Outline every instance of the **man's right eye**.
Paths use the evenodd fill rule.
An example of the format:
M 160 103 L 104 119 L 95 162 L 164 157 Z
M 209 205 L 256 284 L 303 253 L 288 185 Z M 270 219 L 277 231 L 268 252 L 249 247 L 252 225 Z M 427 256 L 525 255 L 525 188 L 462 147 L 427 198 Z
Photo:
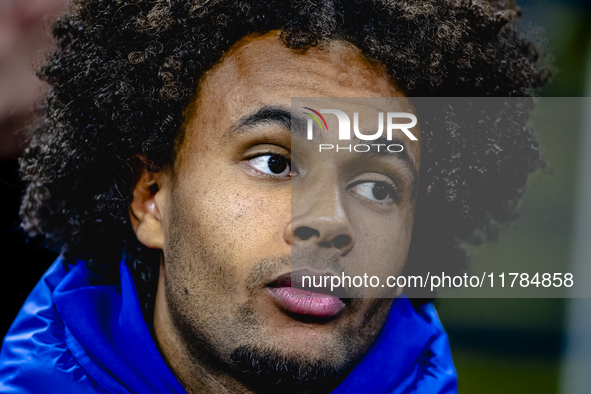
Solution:
M 248 160 L 248 164 L 256 170 L 266 175 L 278 177 L 283 177 L 291 175 L 291 164 L 290 160 L 286 157 L 281 155 L 275 154 L 264 154 Z

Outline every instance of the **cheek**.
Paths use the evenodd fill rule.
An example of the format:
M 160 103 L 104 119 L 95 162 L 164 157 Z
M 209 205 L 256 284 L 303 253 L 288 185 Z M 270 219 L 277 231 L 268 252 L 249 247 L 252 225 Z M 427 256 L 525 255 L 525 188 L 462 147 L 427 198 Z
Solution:
M 398 209 L 394 215 L 377 217 L 365 214 L 359 215 L 355 221 L 357 223 L 355 252 L 354 259 L 360 262 L 355 270 L 362 274 L 382 276 L 383 275 L 396 275 L 401 272 L 407 257 L 412 234 L 413 216 L 412 209 Z
M 248 275 L 254 264 L 265 257 L 287 255 L 289 250 L 283 239 L 283 231 L 289 222 L 290 214 L 290 196 L 288 188 L 250 187 L 227 175 L 207 179 L 195 179 L 180 186 L 173 201 L 173 210 L 176 211 L 174 223 L 171 223 L 168 242 L 172 249 L 184 249 L 183 261 L 190 260 L 192 265 L 204 265 L 206 270 L 216 269 L 239 282 Z M 170 256 L 176 259 L 181 256 Z
M 264 187 L 258 188 L 236 187 L 231 190 L 225 190 L 223 194 L 205 199 L 198 211 L 210 213 L 204 218 L 204 222 L 211 227 L 213 235 L 225 244 L 225 248 L 234 256 L 252 261 L 256 261 L 263 257 L 277 256 L 289 253 L 288 249 L 282 249 L 283 231 L 290 219 L 290 195 L 284 191 L 269 190 Z

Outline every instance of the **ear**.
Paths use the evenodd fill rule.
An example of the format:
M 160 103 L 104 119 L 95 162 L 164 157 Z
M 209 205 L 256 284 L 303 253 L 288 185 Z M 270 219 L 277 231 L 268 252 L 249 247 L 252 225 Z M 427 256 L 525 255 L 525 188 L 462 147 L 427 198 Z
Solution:
M 130 205 L 129 210 L 132 227 L 135 232 L 138 239 L 141 243 L 149 248 L 156 249 L 162 249 L 164 244 L 164 231 L 162 219 L 163 199 L 159 194 L 162 194 L 163 178 L 162 173 L 156 173 L 148 171 L 145 166 L 141 169 L 141 173 L 133 191 L 133 199 Z

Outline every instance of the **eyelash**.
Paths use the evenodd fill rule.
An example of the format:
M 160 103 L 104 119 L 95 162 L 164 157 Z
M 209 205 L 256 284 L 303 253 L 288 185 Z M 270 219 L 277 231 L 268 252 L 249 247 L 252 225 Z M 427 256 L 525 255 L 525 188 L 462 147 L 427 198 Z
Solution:
M 287 178 L 288 177 L 290 178 L 298 174 L 295 168 L 292 163 L 290 155 L 286 155 L 284 152 L 270 150 L 262 152 L 256 153 L 245 158 L 244 161 L 248 162 L 259 157 L 268 156 L 274 156 L 279 157 L 287 161 L 290 168 L 290 174 L 291 175 L 285 176 L 276 176 L 265 173 L 255 169 L 252 170 L 256 171 L 260 175 L 275 179 Z M 294 173 L 294 175 L 291 174 Z
M 387 180 L 381 179 L 376 179 L 366 178 L 355 182 L 347 187 L 348 191 L 358 185 L 366 183 L 374 183 L 377 185 L 386 185 L 391 191 L 390 199 L 395 203 L 399 202 L 401 198 L 400 193 L 398 186 L 395 182 L 388 178 Z M 388 202 L 372 201 L 376 203 L 385 205 L 389 204 Z
M 391 202 L 372 201 L 375 203 L 386 205 L 392 202 L 396 203 L 400 201 L 401 198 L 399 189 L 397 183 L 393 181 L 389 178 L 385 180 L 383 179 L 377 179 L 369 177 L 355 182 L 348 186 L 347 189 L 349 190 L 360 184 L 369 183 L 374 183 L 377 185 L 386 185 L 391 191 L 390 196 Z M 290 178 L 297 175 L 297 170 L 293 164 L 290 156 L 281 151 L 268 150 L 266 151 L 256 153 L 245 158 L 245 161 L 248 162 L 259 157 L 268 156 L 276 156 L 286 160 L 290 168 L 290 175 L 286 176 L 276 176 L 264 173 L 256 169 L 252 169 L 260 175 L 275 179 Z

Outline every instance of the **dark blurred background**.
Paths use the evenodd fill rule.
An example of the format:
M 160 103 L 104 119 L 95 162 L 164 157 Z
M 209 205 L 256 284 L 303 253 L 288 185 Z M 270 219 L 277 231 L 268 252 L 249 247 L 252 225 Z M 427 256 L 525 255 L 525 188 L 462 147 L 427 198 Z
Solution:
M 460 393 L 569 393 L 591 393 L 591 385 L 573 386 L 572 347 L 585 347 L 573 333 L 581 317 L 579 304 L 571 299 L 440 299 L 435 302 L 441 319 L 448 332 L 460 382 Z M 1 279 L 2 315 L 0 319 L 0 338 L 5 333 L 27 295 L 55 257 L 55 253 L 47 249 L 42 237 L 26 238 L 18 228 L 18 207 L 23 187 L 16 174 L 18 158 L 25 146 L 24 125 L 32 116 L 31 108 L 40 101 L 45 88 L 34 76 L 33 67 L 43 60 L 51 43 L 48 32 L 52 22 L 66 4 L 66 0 L 0 0 L 0 201 L 2 209 L 0 220 Z M 522 259 L 561 262 L 567 269 L 588 262 L 580 252 L 582 220 L 587 195 L 582 184 L 591 183 L 591 169 L 584 163 L 585 155 L 591 153 L 585 134 L 585 116 L 591 113 L 591 107 L 586 115 L 582 110 L 580 126 L 557 132 L 545 131 L 538 136 L 549 169 L 534 174 L 528 182 L 528 189 L 522 203 L 522 219 L 501 232 L 499 242 L 468 248 L 474 264 L 502 264 L 505 268 Z M 583 0 L 518 0 L 523 12 L 523 30 L 541 40 L 554 57 L 554 78 L 542 95 L 549 97 L 591 97 L 591 3 Z
M 582 313 L 578 303 L 590 301 L 568 299 L 438 299 L 436 304 L 441 320 L 448 333 L 459 378 L 460 393 L 531 393 L 544 394 L 559 393 L 568 394 L 591 393 L 591 382 L 580 374 L 591 375 L 591 353 L 584 354 L 577 362 L 581 370 L 572 367 L 573 347 L 585 348 L 591 337 L 591 329 L 577 339 L 570 333 L 584 322 L 588 328 L 589 307 Z M 591 168 L 584 162 L 591 153 L 589 142 L 591 107 L 580 113 L 579 126 L 557 130 L 536 130 L 548 168 L 531 175 L 521 206 L 522 218 L 501 232 L 499 242 L 468 248 L 474 265 L 482 264 L 491 267 L 521 267 L 523 259 L 532 259 L 541 266 L 563 265 L 565 273 L 576 271 L 575 266 L 591 262 L 586 253 L 577 253 L 585 236 L 591 244 L 590 226 L 581 220 L 591 197 L 584 190 L 591 181 Z M 591 97 L 591 2 L 582 0 L 517 0 L 523 11 L 523 25 L 528 33 L 540 37 L 554 57 L 554 76 L 551 83 L 541 94 L 546 97 Z M 578 280 L 586 280 L 579 275 Z

